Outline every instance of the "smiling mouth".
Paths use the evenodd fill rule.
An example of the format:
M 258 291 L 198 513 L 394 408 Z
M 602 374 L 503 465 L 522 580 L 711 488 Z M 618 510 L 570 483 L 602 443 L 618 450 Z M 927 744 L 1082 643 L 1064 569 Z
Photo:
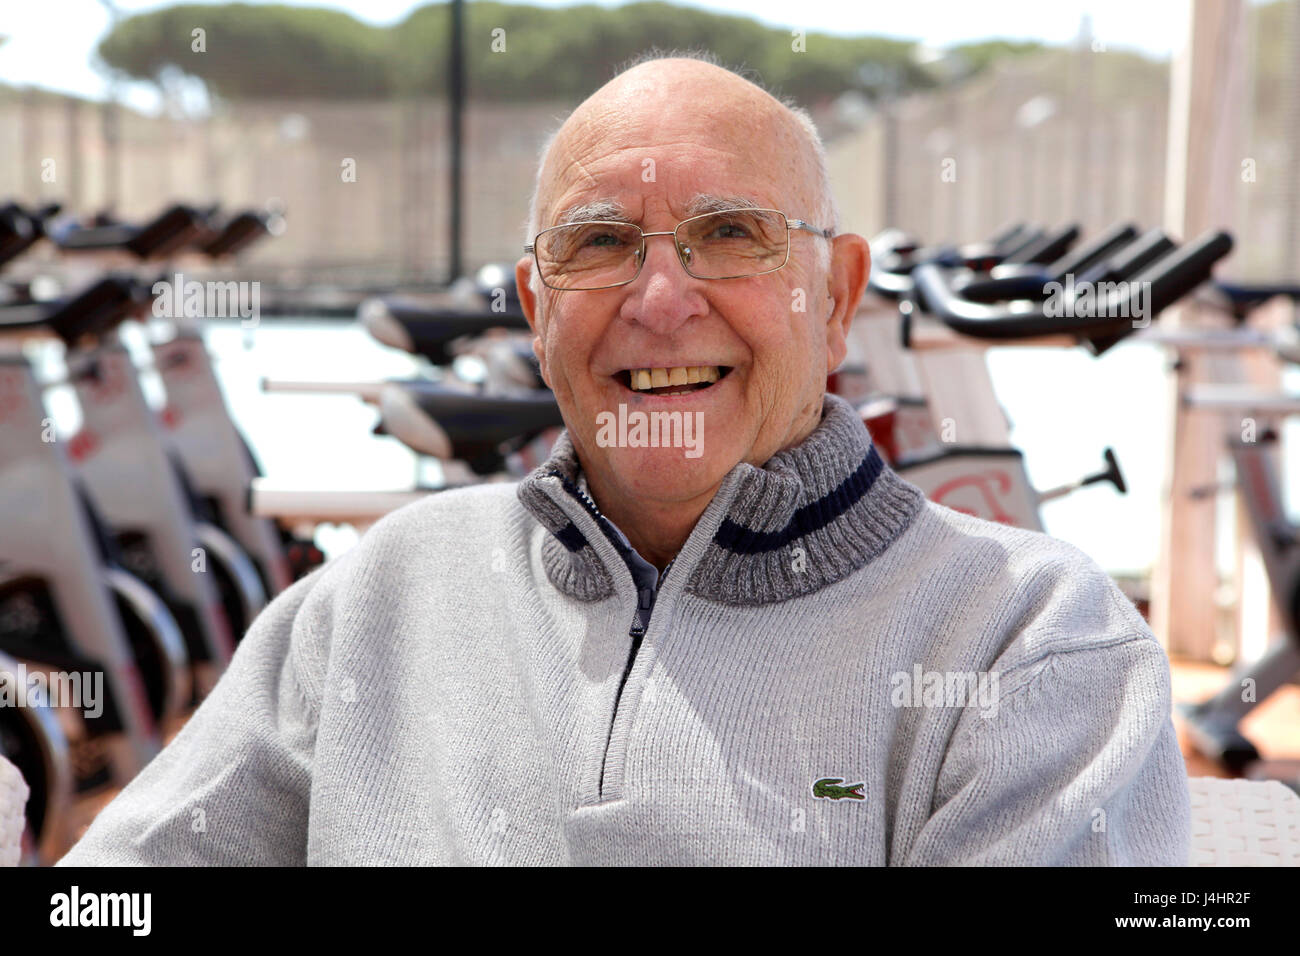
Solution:
M 637 392 L 658 396 L 680 395 L 706 390 L 724 378 L 732 371 L 732 367 L 708 365 L 665 368 L 649 368 L 627 369 L 613 375 L 624 387 Z

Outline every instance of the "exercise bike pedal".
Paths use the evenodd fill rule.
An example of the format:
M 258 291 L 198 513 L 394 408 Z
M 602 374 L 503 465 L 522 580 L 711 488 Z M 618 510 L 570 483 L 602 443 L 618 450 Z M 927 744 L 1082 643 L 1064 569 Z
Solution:
M 1260 754 L 1253 744 L 1238 730 L 1236 722 L 1228 719 L 1207 715 L 1199 704 L 1178 704 L 1175 709 L 1184 717 L 1188 734 L 1195 749 L 1203 755 L 1219 763 L 1236 773 L 1241 773 L 1246 767 L 1260 759 Z

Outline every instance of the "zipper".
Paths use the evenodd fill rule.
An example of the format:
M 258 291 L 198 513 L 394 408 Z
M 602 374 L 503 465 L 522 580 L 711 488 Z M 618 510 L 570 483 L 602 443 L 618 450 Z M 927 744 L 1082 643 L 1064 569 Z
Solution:
M 605 744 L 598 783 L 598 797 L 603 797 L 607 761 L 624 688 L 634 665 L 651 618 L 658 593 L 675 560 L 671 560 L 659 573 L 633 549 L 622 534 L 600 511 L 592 499 L 578 486 L 565 480 L 565 485 L 590 513 L 615 546 L 627 565 L 637 589 L 637 603 L 629 630 L 631 645 L 615 697 Z
M 651 584 L 645 585 L 638 582 L 638 599 L 629 633 L 631 644 L 615 697 L 605 744 L 598 783 L 598 797 L 603 797 L 606 778 L 606 766 L 612 741 L 612 733 L 617 720 L 624 688 L 635 663 L 651 618 L 658 592 L 671 566 L 671 561 Z M 629 570 L 633 568 L 632 562 L 628 560 Z

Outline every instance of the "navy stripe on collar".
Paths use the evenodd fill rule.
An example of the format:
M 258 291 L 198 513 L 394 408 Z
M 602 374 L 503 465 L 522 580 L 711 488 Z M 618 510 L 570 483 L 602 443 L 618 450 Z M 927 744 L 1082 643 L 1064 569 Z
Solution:
M 569 552 L 577 552 L 587 545 L 587 540 L 574 523 L 569 522 L 555 533 L 555 537 L 560 541 Z
M 779 549 L 826 526 L 842 515 L 868 493 L 883 470 L 884 463 L 873 444 L 869 449 L 857 469 L 837 487 L 824 496 L 797 509 L 785 527 L 771 532 L 762 532 L 744 527 L 728 517 L 724 519 L 714 537 L 714 542 L 719 546 L 736 554 L 758 554 Z

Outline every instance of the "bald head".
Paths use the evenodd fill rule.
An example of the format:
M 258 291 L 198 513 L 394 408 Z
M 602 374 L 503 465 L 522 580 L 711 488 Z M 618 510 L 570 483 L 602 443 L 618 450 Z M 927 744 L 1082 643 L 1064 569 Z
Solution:
M 751 82 L 713 63 L 689 57 L 669 57 L 647 60 L 619 74 L 580 105 L 544 146 L 530 210 L 528 239 L 559 218 L 558 194 L 590 178 L 591 160 L 615 150 L 626 153 L 625 160 L 643 166 L 643 178 L 660 175 L 654 160 L 660 145 L 692 140 L 715 144 L 764 167 L 784 184 L 795 207 L 790 214 L 814 220 L 820 226 L 834 229 L 838 226 L 826 170 L 824 150 L 812 120 L 803 109 L 781 102 Z

